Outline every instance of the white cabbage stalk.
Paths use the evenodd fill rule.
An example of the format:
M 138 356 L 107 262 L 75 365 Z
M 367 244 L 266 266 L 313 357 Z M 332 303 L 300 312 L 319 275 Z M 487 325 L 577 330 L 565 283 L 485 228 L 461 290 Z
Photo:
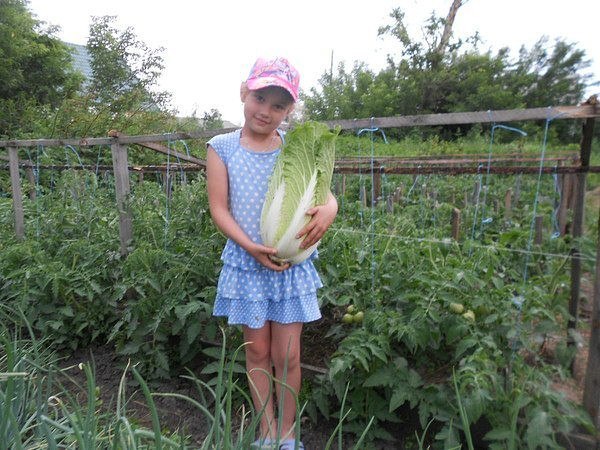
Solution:
M 297 233 L 308 223 L 311 217 L 305 213 L 311 208 L 325 203 L 329 194 L 335 158 L 335 141 L 337 133 L 331 132 L 326 125 L 311 121 L 296 127 L 286 135 L 285 144 L 277 161 L 270 179 L 261 217 L 260 232 L 263 244 L 277 249 L 276 261 L 297 264 L 303 261 L 313 253 L 319 242 L 306 249 L 299 248 L 304 236 L 300 239 L 296 238 Z

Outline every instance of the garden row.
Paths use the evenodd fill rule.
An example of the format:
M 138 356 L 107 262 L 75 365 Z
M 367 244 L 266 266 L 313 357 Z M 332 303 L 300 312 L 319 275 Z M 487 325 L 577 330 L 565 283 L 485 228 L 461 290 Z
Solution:
M 343 431 L 360 435 L 368 428 L 368 439 L 398 439 L 397 424 L 414 431 L 439 447 L 448 448 L 466 442 L 472 429 L 491 447 L 554 446 L 560 437 L 579 426 L 591 428 L 585 413 L 549 386 L 568 376 L 574 350 L 565 344 L 569 288 L 569 242 L 548 232 L 540 244 L 533 244 L 530 227 L 534 214 L 543 214 L 551 225 L 557 193 L 551 176 L 544 179 L 540 187 L 534 178 L 521 177 L 519 202 L 513 203 L 510 220 L 490 206 L 518 181 L 516 176 L 494 176 L 485 186 L 489 205 L 483 214 L 481 200 L 461 205 L 465 233 L 460 243 L 451 239 L 452 199 L 463 199 L 465 189 L 472 190 L 477 174 L 461 177 L 389 175 L 383 181 L 384 192 L 393 192 L 401 185 L 406 186 L 394 213 L 387 211 L 385 203 L 366 208 L 358 198 L 367 180 L 356 177 L 349 179 L 346 194 L 340 197 L 340 215 L 322 243 L 318 264 L 325 286 L 320 294 L 325 339 L 330 342 L 314 360 L 323 362 L 327 373 L 313 377 L 300 395 L 307 402 L 305 412 L 315 421 L 345 415 Z M 35 333 L 59 348 L 76 348 L 107 342 L 132 361 L 147 380 L 177 376 L 185 366 L 201 358 L 205 361 L 199 377 L 214 379 L 216 358 L 206 342 L 220 342 L 219 322 L 211 314 L 223 237 L 216 231 L 209 216 L 203 178 L 175 186 L 170 197 L 159 183 L 147 180 L 132 187 L 129 203 L 135 226 L 131 251 L 123 256 L 117 242 L 119 217 L 114 207 L 114 183 L 88 172 L 67 171 L 55 178 L 52 187 L 42 179 L 36 200 L 25 200 L 25 239 L 4 239 L 0 244 L 1 302 L 13 311 L 21 311 Z M 4 236 L 12 235 L 11 199 L 0 199 L 0 227 Z M 584 237 L 581 241 L 584 269 L 592 271 L 594 244 Z M 238 330 L 227 329 L 229 354 L 242 342 Z M 349 309 L 364 312 L 364 317 L 349 324 L 341 320 Z M 544 351 L 549 342 L 560 342 L 550 356 Z M 239 386 L 245 384 L 244 374 L 237 374 Z

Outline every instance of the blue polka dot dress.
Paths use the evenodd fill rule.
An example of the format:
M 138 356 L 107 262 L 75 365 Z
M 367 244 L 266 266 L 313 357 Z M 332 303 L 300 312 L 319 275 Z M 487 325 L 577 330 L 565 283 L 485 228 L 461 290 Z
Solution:
M 261 328 L 268 320 L 280 323 L 309 322 L 321 318 L 316 293 L 318 288 L 323 287 L 312 260 L 317 257 L 317 251 L 305 261 L 282 272 L 277 272 L 264 267 L 234 241 L 229 238 L 221 255 L 223 266 L 219 278 L 213 314 L 217 316 L 226 316 L 230 325 L 246 325 L 252 328 Z M 242 147 L 240 143 L 241 129 L 236 131 L 214 137 L 208 143 L 216 152 L 227 168 L 229 185 L 229 207 L 234 218 L 248 236 L 255 242 L 262 243 L 260 235 L 260 220 L 264 198 L 267 191 L 269 178 L 281 149 L 269 152 L 256 152 Z

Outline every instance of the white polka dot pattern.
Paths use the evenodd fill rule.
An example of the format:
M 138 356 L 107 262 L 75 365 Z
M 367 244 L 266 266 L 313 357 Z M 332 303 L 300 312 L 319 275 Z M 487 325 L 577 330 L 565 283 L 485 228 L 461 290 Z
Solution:
M 213 314 L 217 316 L 227 316 L 229 324 L 244 324 L 254 328 L 261 328 L 267 320 L 283 323 L 306 322 L 321 318 L 315 291 L 323 285 L 311 260 L 317 257 L 317 252 L 304 262 L 280 273 L 268 269 L 261 265 L 234 241 L 228 240 L 221 256 L 224 263 L 219 279 Z M 229 205 L 234 219 L 252 240 L 260 243 L 260 219 L 263 201 L 267 191 L 269 178 L 280 151 L 264 152 L 256 152 L 243 148 L 240 144 L 240 129 L 236 131 L 214 137 L 208 143 L 214 149 L 227 168 L 229 185 Z

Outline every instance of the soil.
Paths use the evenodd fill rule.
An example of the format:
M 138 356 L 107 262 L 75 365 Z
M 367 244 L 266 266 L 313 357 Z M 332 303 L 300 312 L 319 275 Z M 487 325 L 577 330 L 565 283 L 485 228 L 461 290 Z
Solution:
M 126 360 L 116 354 L 112 345 L 101 345 L 87 349 L 76 351 L 63 359 L 60 365 L 71 378 L 69 388 L 70 392 L 76 392 L 83 402 L 85 398 L 85 373 L 78 368 L 80 362 L 91 362 L 95 370 L 95 378 L 105 410 L 114 412 L 118 388 L 126 365 Z M 200 444 L 208 429 L 207 423 L 201 412 L 189 402 L 171 397 L 154 397 L 162 428 L 171 431 L 182 430 L 184 434 L 190 437 L 192 447 Z M 324 336 L 332 319 L 325 318 L 320 321 L 306 325 L 303 335 L 303 377 L 309 378 L 323 371 L 329 357 L 335 349 L 335 343 Z M 587 346 L 589 339 L 589 327 L 586 322 L 590 317 L 591 309 L 583 296 L 584 300 L 581 305 L 580 332 L 583 338 L 574 361 L 574 375 L 572 379 L 558 380 L 554 383 L 554 388 L 564 393 L 570 400 L 582 404 L 583 388 L 587 359 Z M 335 423 L 320 420 L 316 425 L 306 418 L 302 425 L 302 438 L 305 448 L 312 450 L 323 450 L 335 427 Z M 151 428 L 151 417 L 142 394 L 136 386 L 129 371 L 127 379 L 126 398 L 131 398 L 128 404 L 129 418 L 134 418 L 138 423 Z M 179 376 L 163 382 L 155 382 L 150 385 L 151 392 L 176 393 L 198 399 L 197 390 L 188 379 Z M 403 449 L 401 430 L 389 430 L 397 439 L 396 443 L 378 442 L 375 447 L 380 450 Z M 548 358 L 552 358 L 552 350 L 558 339 L 550 340 L 544 348 Z M 194 362 L 195 367 L 190 368 L 198 374 L 204 363 L 199 360 Z M 353 444 L 350 437 L 346 437 L 343 448 L 351 448 Z M 589 286 L 581 286 L 583 291 Z
M 85 373 L 77 366 L 81 363 L 90 363 L 94 369 L 95 378 L 104 411 L 115 413 L 117 393 L 127 364 L 126 359 L 116 354 L 113 346 L 108 344 L 77 350 L 61 359 L 60 367 L 65 371 L 65 387 L 83 403 L 86 398 L 86 382 Z M 180 430 L 189 437 L 192 448 L 200 445 L 208 430 L 207 422 L 201 412 L 192 404 L 184 400 L 171 397 L 155 396 L 154 400 L 162 429 L 172 432 Z M 309 378 L 325 371 L 326 361 L 336 348 L 331 339 L 324 339 L 324 334 L 329 328 L 329 319 L 325 319 L 306 325 L 303 335 L 303 378 Z M 130 399 L 127 406 L 129 420 L 134 418 L 136 422 L 149 428 L 152 428 L 152 419 L 146 401 L 129 370 L 126 377 L 126 398 Z M 306 449 L 317 450 L 324 449 L 335 428 L 336 423 L 321 420 L 316 425 L 306 417 L 302 423 L 302 440 Z M 186 372 L 179 376 L 165 381 L 149 383 L 150 391 L 154 393 L 176 393 L 198 400 L 198 392 L 189 379 L 185 378 Z M 384 450 L 398 449 L 398 442 L 393 444 L 382 442 L 377 444 L 377 449 Z M 199 373 L 205 363 L 197 359 L 190 368 L 195 373 Z M 344 439 L 344 448 L 351 448 L 353 444 L 352 438 L 347 435 Z

